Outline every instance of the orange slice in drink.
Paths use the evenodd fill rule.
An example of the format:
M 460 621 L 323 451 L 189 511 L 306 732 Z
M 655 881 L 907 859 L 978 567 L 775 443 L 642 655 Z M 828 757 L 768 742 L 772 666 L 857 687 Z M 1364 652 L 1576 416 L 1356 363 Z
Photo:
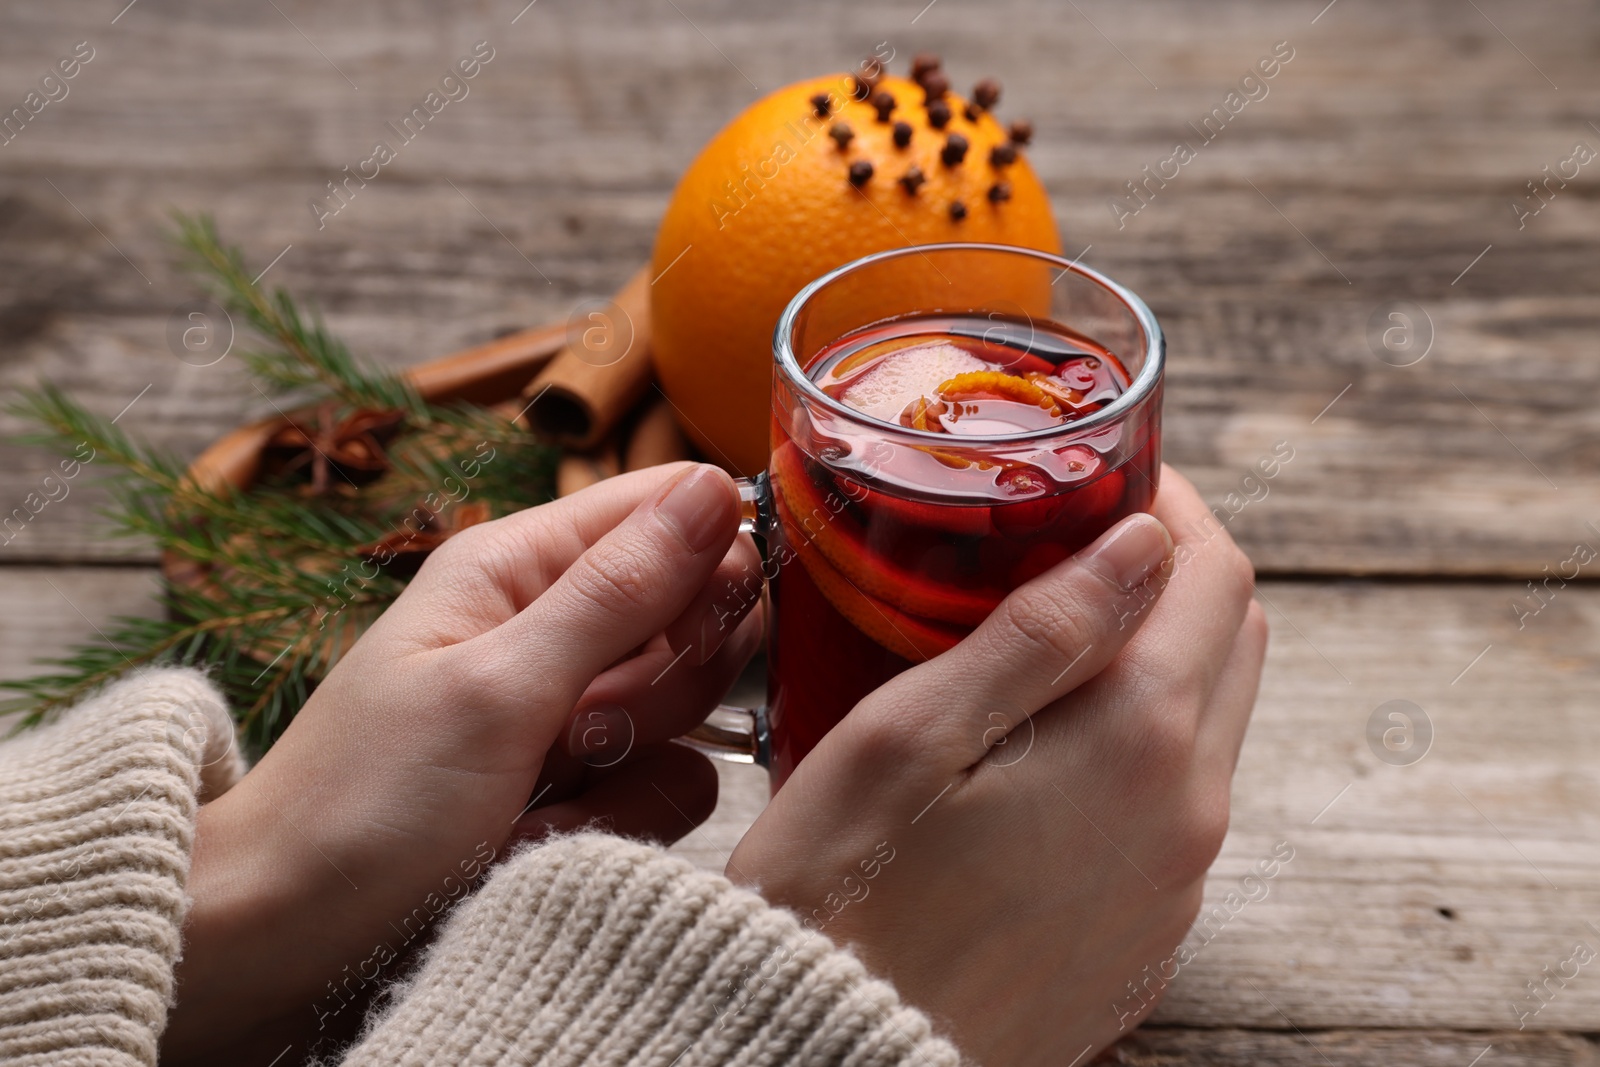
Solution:
M 791 537 L 798 557 L 808 576 L 826 599 L 850 624 L 889 652 L 913 662 L 922 662 L 952 648 L 965 635 L 938 623 L 911 615 L 861 590 L 844 574 L 834 568 L 820 550 L 815 540 L 808 542 L 798 537 Z M 777 493 L 775 499 L 780 520 L 794 530 L 794 516 L 782 494 Z
M 957 625 L 974 626 L 988 616 L 1001 599 L 1000 595 L 964 590 L 934 583 L 871 552 L 858 522 L 843 510 L 843 500 L 828 501 L 807 476 L 799 448 L 790 441 L 779 447 L 772 456 L 775 496 L 785 511 L 791 542 L 809 541 L 848 583 L 863 594 L 907 614 Z
M 876 521 L 884 517 L 901 527 L 917 527 L 931 534 L 969 538 L 982 537 L 992 532 L 989 507 L 985 505 L 963 506 L 915 502 L 874 490 L 852 481 L 846 493 Z

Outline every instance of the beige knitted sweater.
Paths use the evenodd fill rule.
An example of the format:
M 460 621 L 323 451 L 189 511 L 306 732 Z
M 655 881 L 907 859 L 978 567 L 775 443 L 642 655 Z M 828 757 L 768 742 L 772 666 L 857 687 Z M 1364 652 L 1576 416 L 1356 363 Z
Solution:
M 421 965 L 371 1019 L 344 1064 L 652 1065 L 656 1067 L 804 1065 L 953 1067 L 960 1058 L 887 984 L 870 978 L 856 959 L 754 895 L 653 848 L 599 834 L 582 834 L 523 851 L 498 868 L 479 891 L 456 906 Z M 52 722 L 0 744 L 0 1063 L 23 1066 L 156 1064 L 168 1009 L 182 993 L 173 982 L 187 904 L 184 892 L 199 802 L 230 787 L 243 773 L 225 708 L 215 691 L 194 671 L 149 672 L 117 685 Z M 300 1049 L 277 1066 L 305 1060 Z

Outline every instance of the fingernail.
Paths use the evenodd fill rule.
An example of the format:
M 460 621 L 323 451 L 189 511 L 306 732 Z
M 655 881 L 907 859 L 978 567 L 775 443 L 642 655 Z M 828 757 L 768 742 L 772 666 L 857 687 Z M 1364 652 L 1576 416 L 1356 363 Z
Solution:
M 581 712 L 575 717 L 569 735 L 568 752 L 575 757 L 602 755 L 611 756 L 626 752 L 632 745 L 634 735 L 633 720 L 625 709 L 616 705 L 598 705 Z
M 734 508 L 725 477 L 712 469 L 701 464 L 678 479 L 669 489 L 657 505 L 657 512 L 679 535 L 692 553 L 700 553 L 712 547 L 723 534 L 732 532 L 734 524 Z
M 1117 525 L 1084 552 L 1084 560 L 1093 562 L 1105 569 L 1116 584 L 1125 591 L 1142 584 L 1166 562 L 1174 547 L 1166 527 L 1156 518 L 1147 514 L 1137 514 Z

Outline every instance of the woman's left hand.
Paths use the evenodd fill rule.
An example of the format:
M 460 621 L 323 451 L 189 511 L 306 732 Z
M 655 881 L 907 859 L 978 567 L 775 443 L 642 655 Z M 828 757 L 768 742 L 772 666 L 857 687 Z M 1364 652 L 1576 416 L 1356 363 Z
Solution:
M 710 466 L 679 464 L 618 476 L 573 496 L 458 533 L 433 554 L 410 585 L 327 677 L 276 744 L 236 787 L 200 810 L 177 1006 L 165 1045 L 174 1059 L 214 1047 L 219 1026 L 235 1035 L 300 1011 L 312 1033 L 347 1002 L 514 841 L 600 819 L 618 832 L 673 841 L 709 815 L 716 800 L 716 773 L 702 755 L 665 742 L 693 728 L 725 693 L 761 640 L 759 556 L 749 538 L 737 536 L 739 501 L 729 476 Z

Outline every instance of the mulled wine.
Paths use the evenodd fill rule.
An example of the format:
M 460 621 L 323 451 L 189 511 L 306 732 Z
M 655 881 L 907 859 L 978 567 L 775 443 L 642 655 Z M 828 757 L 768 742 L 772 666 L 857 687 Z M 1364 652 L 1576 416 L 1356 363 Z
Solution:
M 806 378 L 831 404 L 806 400 L 780 382 L 775 394 L 771 486 L 773 514 L 769 704 L 775 785 L 866 695 L 907 668 L 949 649 L 988 615 L 1008 592 L 1064 560 L 1128 514 L 1149 510 L 1159 468 L 1158 402 L 1141 406 L 1139 418 L 1091 419 L 1127 393 L 1135 380 L 1117 353 L 1069 327 L 1039 316 L 988 313 L 907 314 L 861 327 L 797 355 Z

